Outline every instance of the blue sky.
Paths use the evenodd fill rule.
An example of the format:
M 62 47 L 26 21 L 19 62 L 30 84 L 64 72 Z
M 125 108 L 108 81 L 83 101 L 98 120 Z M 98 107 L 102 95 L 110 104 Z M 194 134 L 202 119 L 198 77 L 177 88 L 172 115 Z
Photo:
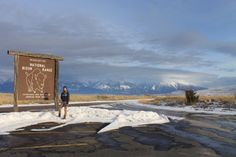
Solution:
M 24 50 L 36 52 L 50 53 L 64 56 L 66 61 L 62 62 L 61 75 L 61 79 L 65 81 L 112 80 L 125 80 L 137 82 L 149 81 L 160 82 L 167 82 L 174 81 L 209 86 L 223 86 L 236 84 L 236 1 L 232 0 L 176 0 L 172 1 L 160 0 L 77 0 L 52 0 L 48 1 L 44 0 L 37 1 L 23 0 L 0 0 L 0 66 L 1 80 L 12 79 L 13 75 L 12 57 L 6 55 L 6 49 Z

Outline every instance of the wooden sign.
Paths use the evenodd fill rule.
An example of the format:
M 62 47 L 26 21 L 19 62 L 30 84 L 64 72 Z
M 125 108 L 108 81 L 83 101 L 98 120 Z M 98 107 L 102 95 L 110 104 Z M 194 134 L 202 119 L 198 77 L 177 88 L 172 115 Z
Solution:
M 61 61 L 64 59 L 62 57 L 50 55 L 42 54 L 38 54 L 25 52 L 13 51 L 8 51 L 8 54 L 14 55 L 15 59 L 14 66 L 15 64 L 15 76 L 14 80 L 15 84 L 14 89 L 14 110 L 18 112 L 18 100 L 54 100 L 56 108 L 57 110 L 59 101 L 58 103 L 59 98 L 58 97 L 59 87 L 58 82 L 59 78 L 59 61 Z
M 51 59 L 42 58 L 38 58 L 25 56 L 19 56 L 18 67 L 19 72 L 18 75 L 18 81 L 20 82 L 18 86 L 18 100 L 54 100 L 54 92 L 55 72 L 55 60 Z

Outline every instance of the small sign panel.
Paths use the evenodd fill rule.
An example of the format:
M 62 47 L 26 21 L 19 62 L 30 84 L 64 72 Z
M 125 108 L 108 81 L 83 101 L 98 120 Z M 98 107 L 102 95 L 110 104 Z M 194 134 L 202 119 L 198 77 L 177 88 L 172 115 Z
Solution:
M 55 64 L 55 60 L 51 59 L 26 56 L 19 56 L 18 69 L 18 83 L 17 87 L 18 91 L 18 100 L 53 100 L 54 98 L 54 94 Z

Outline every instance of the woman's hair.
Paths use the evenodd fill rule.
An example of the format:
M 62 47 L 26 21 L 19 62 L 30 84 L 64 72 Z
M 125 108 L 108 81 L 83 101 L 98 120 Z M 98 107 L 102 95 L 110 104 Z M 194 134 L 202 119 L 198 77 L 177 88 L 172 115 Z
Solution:
M 67 86 L 63 86 L 63 93 L 65 88 L 67 93 L 68 91 L 68 90 Z

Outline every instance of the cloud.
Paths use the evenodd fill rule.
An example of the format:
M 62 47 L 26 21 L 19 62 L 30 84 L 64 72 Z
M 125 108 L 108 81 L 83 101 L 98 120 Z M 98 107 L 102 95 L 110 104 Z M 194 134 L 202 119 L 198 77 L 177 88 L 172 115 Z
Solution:
M 142 41 L 142 43 L 146 44 L 155 45 L 153 44 L 161 45 L 167 49 L 171 51 L 172 50 L 178 51 L 189 50 L 188 54 L 189 53 L 190 53 L 194 55 L 197 50 L 202 53 L 197 53 L 198 55 L 202 55 L 206 54 L 210 51 L 211 52 L 227 54 L 235 58 L 236 54 L 236 42 L 232 42 L 218 41 L 211 40 L 202 34 L 198 32 L 180 32 L 182 33 L 173 34 L 170 36 L 162 36 L 158 38 L 151 39 Z M 194 52 L 191 53 L 190 50 Z
M 209 80 L 202 84 L 204 86 L 206 86 L 212 88 L 224 87 L 229 88 L 235 88 L 236 82 L 236 77 L 217 77 L 215 78 L 214 78 L 210 80 Z
M 171 22 L 173 18 L 170 14 L 164 19 L 163 9 L 156 11 L 152 5 L 145 5 L 146 9 L 151 7 L 153 11 L 145 13 L 138 10 L 142 8 L 142 4 L 132 8 L 132 12 L 129 12 L 127 7 L 122 14 L 119 9 L 114 9 L 114 14 L 109 14 L 103 9 L 99 11 L 96 7 L 86 12 L 82 4 L 78 6 L 72 6 L 75 2 L 66 4 L 65 7 L 61 4 L 55 4 L 56 10 L 51 7 L 50 3 L 42 2 L 37 6 L 18 3 L 4 3 L 0 2 L 0 32 L 0 49 L 2 53 L 0 55 L 1 71 L 5 78 L 12 76 L 12 57 L 6 56 L 6 49 L 24 50 L 36 52 L 51 53 L 64 56 L 65 60 L 62 64 L 61 75 L 63 79 L 85 80 L 100 79 L 120 79 L 138 81 L 148 81 L 183 80 L 197 84 L 202 84 L 209 82 L 222 75 L 219 70 L 233 74 L 236 68 L 223 65 L 224 59 L 231 62 L 235 56 L 236 49 L 234 41 L 230 42 L 214 40 L 198 30 L 194 31 L 189 29 L 183 31 L 178 30 L 178 25 Z M 13 9 L 6 14 L 6 7 L 12 6 Z M 142 16 L 143 23 L 138 20 L 140 16 Z M 115 17 L 115 10 L 119 11 Z M 178 6 L 181 11 L 181 3 Z M 94 5 L 87 4 L 89 7 Z M 69 10 L 65 10 L 65 8 L 70 8 Z M 216 54 L 220 54 L 219 58 Z M 183 16 L 183 19 L 188 17 Z M 181 12 L 178 16 L 182 15 Z M 78 9 L 72 9 L 74 7 Z
M 214 44 L 211 48 L 216 51 L 221 53 L 225 53 L 231 55 L 232 57 L 236 57 L 236 42 L 222 42 L 220 43 L 214 43 Z
M 202 73 L 197 73 L 188 71 L 180 70 L 166 69 L 147 67 L 138 67 L 133 66 L 133 67 L 110 65 L 98 63 L 94 63 L 74 62 L 73 66 L 69 64 L 65 64 L 60 68 L 62 68 L 61 77 L 65 80 L 80 80 L 84 81 L 89 80 L 93 81 L 102 80 L 114 80 L 116 81 L 123 80 L 135 82 L 159 82 L 178 81 L 182 81 L 187 82 L 193 84 L 202 84 L 202 80 L 209 80 L 209 81 L 216 77 L 215 75 L 211 75 Z M 68 68 L 73 68 L 73 70 L 67 70 L 65 69 L 70 69 Z M 78 75 L 73 75 L 76 74 Z
M 78 35 L 80 31 L 73 34 L 73 29 L 65 30 L 66 26 L 60 25 L 61 24 L 56 22 L 64 20 L 59 20 L 55 17 L 49 19 L 55 19 L 55 21 L 49 21 L 39 25 L 35 28 L 30 28 L 25 29 L 24 27 L 2 22 L 0 24 L 1 29 L 0 33 L 6 38 L 0 38 L 1 43 L 2 47 L 6 48 L 28 50 L 30 51 L 55 52 L 60 55 L 62 55 L 71 62 L 70 58 L 78 58 L 77 61 L 92 62 L 100 63 L 114 64 L 122 66 L 124 65 L 129 66 L 139 65 L 148 66 L 156 66 L 160 65 L 165 66 L 172 66 L 179 67 L 188 65 L 189 66 L 193 66 L 193 64 L 202 65 L 210 64 L 207 62 L 201 61 L 200 57 L 188 55 L 188 53 L 184 54 L 180 57 L 175 54 L 162 51 L 162 55 L 149 50 L 135 50 L 127 48 L 125 44 L 119 43 L 107 37 L 96 37 L 97 32 L 93 27 L 97 28 L 96 23 L 91 23 L 90 22 L 88 26 L 87 18 L 85 21 L 80 20 L 80 27 L 84 27 L 85 30 L 81 32 L 87 32 L 87 34 L 82 36 Z M 55 31 L 50 31 L 52 26 L 52 22 L 55 27 Z M 67 19 L 68 22 L 72 20 Z M 185 60 L 187 56 L 188 60 Z

